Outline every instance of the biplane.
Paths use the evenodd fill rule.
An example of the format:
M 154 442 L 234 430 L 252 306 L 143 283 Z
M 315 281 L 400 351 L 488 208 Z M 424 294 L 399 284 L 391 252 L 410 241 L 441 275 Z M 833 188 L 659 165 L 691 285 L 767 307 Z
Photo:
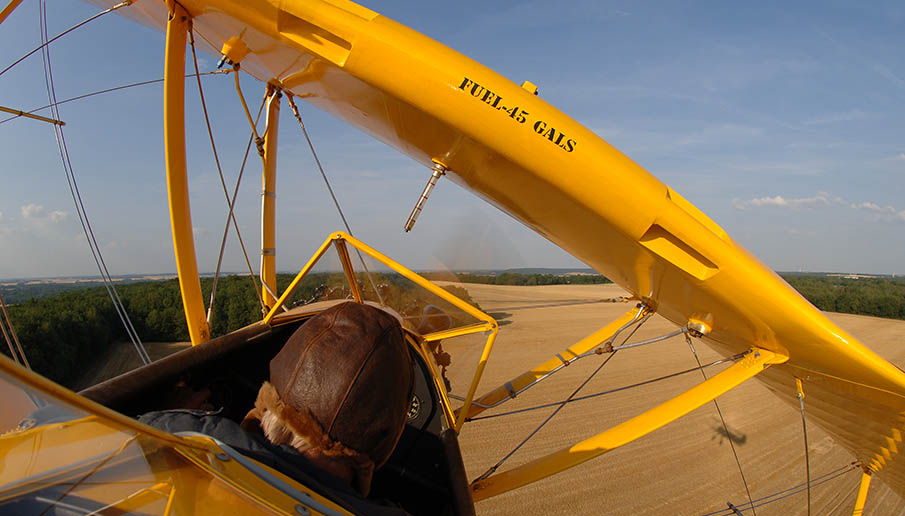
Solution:
M 518 84 L 420 33 L 348 0 L 166 0 L 99 2 L 166 34 L 164 73 L 164 151 L 174 250 L 191 348 L 75 393 L 5 358 L 0 359 L 4 403 L 0 471 L 0 513 L 110 514 L 263 513 L 286 514 L 473 514 L 474 504 L 570 469 L 645 436 L 755 377 L 849 451 L 864 472 L 854 511 L 862 511 L 874 475 L 905 496 L 905 466 L 899 456 L 905 421 L 905 374 L 837 326 L 686 199 L 589 130 L 542 99 L 531 82 Z M 301 99 L 391 146 L 425 167 L 427 184 L 404 228 L 411 231 L 436 182 L 450 180 L 505 212 L 627 290 L 633 297 L 626 313 L 546 361 L 494 389 L 479 391 L 481 377 L 501 327 L 493 317 L 344 231 L 331 233 L 282 293 L 276 287 L 275 173 L 281 104 L 295 110 Z M 285 472 L 204 433 L 171 434 L 137 422 L 136 415 L 169 407 L 174 385 L 203 384 L 213 392 L 222 415 L 240 419 L 267 373 L 267 364 L 294 331 L 319 312 L 345 299 L 382 306 L 400 317 L 416 368 L 415 395 L 404 432 L 390 461 L 376 473 L 370 501 L 323 484 L 313 472 Z M 655 313 L 675 324 L 674 336 L 711 347 L 732 364 L 669 400 L 600 433 L 513 468 L 467 479 L 457 436 L 469 420 L 516 397 L 578 360 L 612 357 L 616 352 L 652 342 L 628 340 L 635 329 Z M 213 339 L 200 285 L 189 201 L 185 133 L 186 61 L 196 47 L 220 58 L 224 73 L 232 74 L 253 134 L 249 146 L 262 165 L 260 297 L 265 312 L 260 322 Z M 449 388 L 443 344 L 466 336 L 484 341 L 468 386 L 456 396 Z M 245 72 L 265 85 L 263 129 L 244 100 L 239 80 Z M 736 515 L 755 511 L 754 502 L 729 507 Z M 1 23 L 22 1 L 14 0 L 0 14 Z M 723 425 L 727 440 L 738 439 Z

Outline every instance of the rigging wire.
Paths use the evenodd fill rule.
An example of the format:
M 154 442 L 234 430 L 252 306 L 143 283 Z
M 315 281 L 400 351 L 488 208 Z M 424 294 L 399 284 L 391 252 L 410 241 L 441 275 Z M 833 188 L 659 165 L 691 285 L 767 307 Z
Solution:
M 124 1 L 94 15 L 77 24 L 49 39 L 47 37 L 46 26 L 42 29 L 41 36 L 42 44 L 18 59 L 0 72 L 0 77 L 14 67 L 32 55 L 39 51 L 43 51 L 46 46 L 67 34 L 104 15 L 120 8 L 128 6 L 132 4 L 134 0 L 124 0 Z
M 287 94 L 291 109 L 294 115 L 297 120 L 311 151 L 316 164 L 321 174 L 330 195 L 339 213 L 341 219 L 345 227 L 351 236 L 352 233 L 349 224 L 331 186 L 319 159 L 307 131 L 306 127 L 301 118 L 300 113 L 294 101 L 293 95 Z
M 91 92 L 56 102 L 57 106 L 71 102 L 99 95 L 135 87 L 159 83 L 163 83 L 164 78 L 142 81 Z M 32 114 L 50 108 L 52 104 L 49 104 L 24 112 L 24 114 Z M 217 71 L 201 72 L 201 76 L 230 73 L 230 70 L 215 70 Z M 0 124 L 6 123 L 24 115 L 17 114 L 0 120 Z M 185 78 L 195 77 L 195 74 L 186 74 Z
M 474 405 L 483 409 L 490 409 L 495 408 L 515 398 L 530 388 L 575 362 L 588 357 L 602 354 L 607 346 L 612 346 L 612 342 L 616 340 L 621 333 L 626 329 L 640 323 L 640 319 L 642 323 L 652 316 L 652 313 L 645 308 L 643 302 L 637 305 L 638 310 L 631 320 L 627 322 L 619 328 L 607 339 L 602 343 L 601 347 L 594 349 L 590 349 L 567 360 L 563 359 L 558 353 L 556 357 L 560 359 L 561 363 L 552 369 L 541 375 L 536 377 L 531 381 L 517 390 L 509 392 L 509 396 L 501 399 L 493 403 L 485 404 L 478 400 L 472 400 Z M 452 399 L 464 401 L 464 397 L 449 393 L 448 396 Z M 550 405 L 551 406 L 558 404 L 558 402 Z
M 477 478 L 470 483 L 472 484 L 485 479 L 491 475 L 507 460 L 532 438 L 568 403 L 576 396 L 617 353 L 615 350 L 579 385 L 565 401 L 559 403 L 558 407 L 538 426 L 506 455 Z M 644 318 L 635 326 L 623 342 L 628 341 L 647 319 Z
M 247 143 L 242 162 L 232 195 L 229 199 L 230 206 L 235 206 L 238 193 L 244 173 L 254 136 L 255 135 L 251 134 Z M 256 295 L 262 303 L 262 311 L 264 308 L 263 297 L 251 264 L 245 244 L 237 226 L 236 228 L 237 236 L 243 255 L 245 261 L 255 289 Z M 266 93 L 261 102 L 257 115 L 256 121 L 259 120 L 266 102 Z M 225 233 L 221 243 L 220 255 L 224 254 L 226 236 Z M 228 231 L 229 220 L 227 222 L 224 233 Z
M 636 383 L 592 394 L 581 396 L 568 400 L 548 403 L 531 407 L 505 412 L 484 416 L 480 416 L 466 419 L 468 422 L 494 418 L 522 413 L 552 407 L 564 403 L 569 403 L 582 401 L 654 383 L 698 371 L 698 367 L 692 368 Z M 715 361 L 703 365 L 704 368 L 716 366 L 721 364 L 738 360 L 742 358 L 744 354 L 739 354 L 728 358 Z
M 753 502 L 733 506 L 737 509 L 742 512 L 753 510 L 752 507 L 759 507 L 782 500 L 801 493 L 806 487 L 806 483 L 801 483 L 796 485 L 753 500 Z M 859 463 L 856 461 L 838 468 L 813 479 L 812 486 L 820 485 L 840 477 L 852 471 L 860 468 Z M 702 516 L 730 516 L 734 514 L 732 509 L 723 508 L 701 515 Z
M 235 87 L 242 106 L 252 130 L 253 138 L 259 155 L 262 160 L 262 166 L 264 163 L 264 140 L 259 134 L 256 127 L 258 121 L 252 119 L 250 112 L 240 85 L 239 76 L 240 67 L 239 63 L 235 63 L 232 68 L 235 78 Z M 275 300 L 281 297 L 275 293 L 262 277 L 261 285 Z M 270 92 L 269 87 L 265 96 L 265 102 Z M 284 304 L 283 307 L 284 311 L 288 311 Z M 263 253 L 262 255 L 262 271 L 263 269 Z M 260 119 L 260 110 L 257 118 Z M 265 135 L 267 130 L 265 125 Z
M 745 476 L 734 444 L 731 438 L 728 441 L 745 488 L 746 493 L 753 515 L 756 516 L 756 511 L 752 501 L 749 487 Z M 690 336 L 687 332 L 684 337 L 693 354 L 699 369 L 705 381 L 708 379 L 694 346 Z M 712 400 L 717 411 L 724 431 L 728 437 L 730 435 L 728 427 L 716 398 Z
M 209 118 L 202 86 L 195 47 L 194 32 L 190 25 L 188 33 L 189 37 L 199 94 L 213 154 L 225 198 L 229 207 L 225 229 L 222 239 L 214 278 L 211 291 L 207 314 L 207 323 L 211 323 L 216 293 L 230 222 L 232 221 L 246 260 L 255 291 L 261 304 L 262 310 L 266 310 L 263 298 L 258 287 L 241 235 L 234 213 L 235 196 L 231 199 L 229 194 L 216 147 Z M 237 193 L 244 169 L 245 159 L 237 181 L 236 188 Z M 264 100 L 258 113 L 259 118 L 264 105 Z
M 860 486 L 860 482 L 855 484 L 846 492 L 838 492 L 823 508 L 818 514 L 834 515 L 836 512 Z M 831 504 L 837 500 L 839 500 L 833 508 L 828 511 L 826 510 Z
M 259 155 L 263 161 L 264 155 L 264 141 L 259 134 L 256 127 L 256 123 L 252 118 L 250 112 L 240 85 L 239 74 L 240 67 L 238 63 L 233 65 L 233 69 L 235 81 L 235 85 L 240 101 L 252 130 L 256 147 Z
M 495 472 L 498 468 L 532 438 L 569 402 L 617 353 L 613 352 L 599 365 L 565 401 L 559 403 L 558 407 L 537 427 L 522 441 L 505 456 L 481 475 L 470 483 L 478 482 L 485 479 Z
M 287 97 L 294 116 L 298 122 L 312 154 L 314 160 L 343 223 L 349 235 L 354 236 L 354 235 L 347 220 L 319 159 L 296 104 L 294 102 L 294 96 L 289 92 L 287 92 Z M 371 273 L 360 250 L 356 249 L 357 254 L 368 279 L 381 305 L 385 304 L 381 295 L 374 281 Z
M 7 332 L 4 320 L 0 320 L 0 331 L 2 331 L 3 336 L 6 343 L 9 349 L 10 356 L 17 364 L 22 365 L 21 359 L 18 354 L 14 348 L 9 336 Z
M 4 299 L 0 294 L 0 308 L 2 308 L 2 317 L 0 317 L 0 329 L 10 350 L 10 354 L 13 359 L 18 365 L 23 366 L 28 370 L 32 370 L 22 346 L 18 338 L 12 321 L 9 316 Z M 36 408 L 40 408 L 46 406 L 45 402 L 33 393 L 25 391 L 25 394 Z M 18 351 L 18 356 L 10 340 L 9 334 L 11 334 L 16 348 Z M 9 335 L 7 332 L 6 326 L 8 326 Z M 21 362 L 19 357 L 21 355 Z
M 75 207 L 81 224 L 96 264 L 103 279 L 106 290 L 123 325 L 141 361 L 145 364 L 149 364 L 151 360 L 138 335 L 119 296 L 98 245 L 80 194 L 66 143 L 64 132 L 61 126 L 53 125 L 55 135 L 61 160 Z M 38 47 L 42 54 L 45 76 L 45 83 L 52 116 L 59 119 L 60 115 L 56 102 L 56 97 L 49 49 L 47 43 L 47 9 L 45 0 L 39 0 L 39 23 L 41 40 L 45 43 Z M 128 5 L 124 3 L 119 5 Z
M 27 359 L 23 349 L 15 331 L 14 327 L 7 311 L 6 305 L 1 293 L 0 296 L 0 307 L 3 317 L 0 321 L 0 329 L 9 348 L 11 356 L 17 364 L 23 365 L 31 371 L 31 367 Z M 6 329 L 7 325 L 12 336 L 12 343 Z M 15 347 L 18 351 L 18 356 L 14 349 L 13 342 L 15 343 Z
M 796 378 L 797 397 L 799 401 L 803 432 L 803 436 L 805 451 L 806 479 L 807 485 L 807 512 L 808 516 L 811 516 L 811 489 L 810 468 L 809 451 L 805 411 L 804 400 L 804 393 L 802 383 L 800 379 Z
M 667 334 L 642 341 L 610 347 L 613 351 L 623 349 L 642 346 L 658 342 L 669 339 L 687 332 L 687 329 L 683 327 Z M 603 351 L 607 351 L 605 346 Z

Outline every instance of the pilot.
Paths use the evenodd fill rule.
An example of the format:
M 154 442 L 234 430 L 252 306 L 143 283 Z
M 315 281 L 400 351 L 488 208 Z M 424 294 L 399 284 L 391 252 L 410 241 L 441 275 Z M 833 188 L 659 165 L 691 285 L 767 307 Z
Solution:
M 270 378 L 260 388 L 254 405 L 240 425 L 216 413 L 193 410 L 173 410 L 148 413 L 139 418 L 142 422 L 170 432 L 194 431 L 210 435 L 251 457 L 305 483 L 312 479 L 347 501 L 341 492 L 349 490 L 364 498 L 369 494 L 373 472 L 388 460 L 402 434 L 413 395 L 414 368 L 399 320 L 388 312 L 366 304 L 346 302 L 327 309 L 309 320 L 294 333 L 270 363 Z M 377 514 L 402 514 L 399 509 L 365 506 L 366 512 Z
M 373 472 L 387 461 L 401 436 L 412 399 L 414 379 L 413 367 L 401 326 L 395 317 L 384 311 L 366 304 L 347 302 L 328 309 L 310 320 L 292 335 L 282 349 L 270 363 L 270 380 L 260 387 L 254 407 L 240 425 L 247 431 L 262 433 L 273 445 L 290 445 L 315 465 L 352 485 L 364 496 L 369 492 Z

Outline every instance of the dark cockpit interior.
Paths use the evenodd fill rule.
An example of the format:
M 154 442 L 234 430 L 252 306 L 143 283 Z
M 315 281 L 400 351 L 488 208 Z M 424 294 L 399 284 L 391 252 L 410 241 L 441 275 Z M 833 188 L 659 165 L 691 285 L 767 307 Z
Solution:
M 306 322 L 305 318 L 278 325 L 255 325 L 209 341 L 83 390 L 79 394 L 133 418 L 154 411 L 186 408 L 211 411 L 239 423 L 252 406 L 261 384 L 268 379 L 270 362 L 293 332 Z M 412 515 L 453 515 L 474 513 L 456 433 L 449 427 L 428 365 L 417 349 L 418 335 L 406 331 L 406 338 L 415 367 L 415 381 L 413 401 L 403 433 L 388 462 L 375 472 L 367 500 L 359 500 L 310 479 L 302 473 L 282 472 L 324 495 L 354 513 L 369 514 L 376 507 L 398 508 Z

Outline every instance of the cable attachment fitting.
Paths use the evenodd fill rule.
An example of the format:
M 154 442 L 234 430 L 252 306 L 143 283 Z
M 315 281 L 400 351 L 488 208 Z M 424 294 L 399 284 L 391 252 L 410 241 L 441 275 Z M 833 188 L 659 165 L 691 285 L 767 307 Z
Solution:
M 440 177 L 444 176 L 448 169 L 441 163 L 434 161 L 432 168 L 432 174 L 429 180 L 406 222 L 404 228 L 404 232 L 410 232 L 413 228 L 426 202 Z
M 708 313 L 709 314 L 696 314 L 691 317 L 685 327 L 688 334 L 692 337 L 697 338 L 701 338 L 711 333 L 713 325 L 713 315 Z
M 221 52 L 221 58 L 217 65 L 217 69 L 221 68 L 226 64 L 232 66 L 236 66 L 248 54 L 249 49 L 243 40 L 241 39 L 245 32 L 244 30 L 237 36 L 232 36 L 222 45 Z
M 702 338 L 706 333 L 703 328 L 689 324 L 686 328 L 687 333 L 692 337 L 697 338 Z

